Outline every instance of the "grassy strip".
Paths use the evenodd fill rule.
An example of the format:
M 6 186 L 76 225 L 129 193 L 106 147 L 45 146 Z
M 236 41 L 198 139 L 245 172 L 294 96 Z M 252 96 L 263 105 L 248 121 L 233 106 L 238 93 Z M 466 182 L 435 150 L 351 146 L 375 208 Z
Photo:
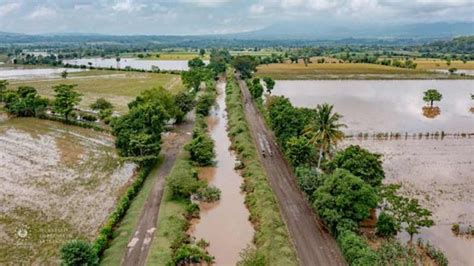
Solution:
M 160 208 L 159 215 L 156 228 L 157 228 L 147 260 L 147 265 L 166 265 L 173 264 L 173 248 L 186 236 L 184 236 L 188 227 L 187 210 L 191 204 L 190 200 L 177 200 L 172 198 L 172 194 L 170 186 L 167 184 L 164 189 L 164 193 Z M 192 177 L 195 172 L 194 168 L 189 161 L 187 153 L 183 152 L 177 160 L 170 174 L 167 178 L 167 183 L 171 180 L 175 180 L 183 176 Z
M 241 163 L 242 175 L 244 179 L 244 189 L 246 193 L 246 197 L 245 201 L 250 213 L 250 218 L 255 228 L 256 233 L 254 241 L 256 246 L 255 254 L 246 254 L 253 258 L 244 258 L 245 265 L 254 265 L 257 261 L 264 262 L 265 265 L 297 265 L 298 263 L 294 248 L 290 240 L 288 232 L 280 214 L 278 204 L 266 177 L 264 170 L 259 160 L 257 151 L 253 144 L 252 138 L 246 121 L 239 87 L 235 80 L 232 71 L 227 74 L 226 101 L 228 113 L 228 122 L 229 136 L 232 142 L 232 148 L 236 153 Z
M 113 237 L 109 247 L 103 254 L 101 265 L 120 265 L 123 253 L 127 246 L 139 221 L 141 211 L 152 188 L 157 175 L 156 174 L 163 160 L 163 156 L 160 155 L 159 162 L 150 173 L 148 178 L 145 181 L 141 190 L 131 204 L 129 209 L 117 228 L 113 231 Z
M 111 130 L 102 127 L 98 125 L 91 122 L 85 122 L 74 120 L 67 120 L 63 118 L 59 117 L 52 116 L 46 115 L 41 115 L 37 118 L 53 121 L 60 122 L 69 125 L 77 126 L 88 129 L 91 129 L 95 131 L 102 132 L 111 133 Z
M 142 165 L 134 181 L 124 194 L 120 199 L 117 204 L 114 210 L 100 230 L 98 235 L 96 239 L 93 243 L 94 249 L 99 256 L 101 256 L 105 250 L 109 246 L 109 242 L 113 239 L 114 234 L 114 230 L 125 215 L 131 204 L 133 199 L 137 196 L 141 189 L 147 176 L 148 176 L 156 163 L 157 162 L 153 161 Z

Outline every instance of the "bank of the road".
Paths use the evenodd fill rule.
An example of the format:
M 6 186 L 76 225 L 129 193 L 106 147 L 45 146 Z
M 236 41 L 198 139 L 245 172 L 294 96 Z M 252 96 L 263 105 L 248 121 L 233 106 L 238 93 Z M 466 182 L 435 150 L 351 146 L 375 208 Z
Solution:
M 287 226 L 291 239 L 294 244 L 300 265 L 345 265 L 346 263 L 335 240 L 328 231 L 324 228 L 323 221 L 316 215 L 296 183 L 296 178 L 290 168 L 276 142 L 275 138 L 272 133 L 266 126 L 264 120 L 253 101 L 248 89 L 244 81 L 229 75 L 229 83 L 238 83 L 239 93 L 244 104 L 245 117 L 252 136 L 253 143 L 257 148 L 259 144 L 259 137 L 268 140 L 269 150 L 272 150 L 272 156 L 265 156 L 259 152 L 259 158 L 264 168 L 272 189 L 277 198 L 278 204 Z

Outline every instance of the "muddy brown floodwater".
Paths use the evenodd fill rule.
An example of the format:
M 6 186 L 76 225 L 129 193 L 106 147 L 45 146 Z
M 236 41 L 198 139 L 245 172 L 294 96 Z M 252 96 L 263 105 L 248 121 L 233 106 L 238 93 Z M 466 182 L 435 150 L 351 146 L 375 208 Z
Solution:
M 249 220 L 249 213 L 244 203 L 244 195 L 240 189 L 243 179 L 234 169 L 236 161 L 236 157 L 229 149 L 231 143 L 227 135 L 226 129 L 227 123 L 227 116 L 224 90 L 225 86 L 225 82 L 219 82 L 217 86 L 219 93 L 216 106 L 213 110 L 210 120 L 210 124 L 211 136 L 215 142 L 216 156 L 217 163 L 215 167 L 201 169 L 200 174 L 200 178 L 208 180 L 209 185 L 218 187 L 221 191 L 221 198 L 218 202 L 210 204 L 201 203 L 200 219 L 193 222 L 189 232 L 197 239 L 204 239 L 210 243 L 208 250 L 212 256 L 215 256 L 215 265 L 234 265 L 239 261 L 240 257 L 239 253 L 249 245 L 251 245 L 254 232 L 253 228 Z
M 412 133 L 442 131 L 449 133 L 474 133 L 474 115 L 468 111 L 472 101 L 469 96 L 474 90 L 474 82 L 469 80 L 443 81 L 411 81 L 278 81 L 274 94 L 287 96 L 297 106 L 314 107 L 318 104 L 326 102 L 335 105 L 335 111 L 344 115 L 344 122 L 348 125 L 347 132 L 407 132 Z M 474 265 L 474 238 L 455 237 L 450 229 L 453 224 L 474 225 L 474 136 L 456 136 L 450 135 L 444 138 L 422 137 L 412 137 L 411 133 L 406 140 L 403 134 L 401 138 L 388 140 L 354 138 L 345 140 L 341 147 L 353 144 L 361 145 L 369 150 L 383 155 L 383 164 L 386 175 L 385 183 L 402 183 L 401 194 L 419 199 L 421 204 L 432 211 L 436 225 L 430 228 L 423 228 L 415 238 L 421 238 L 429 241 L 445 253 L 451 265 Z M 434 118 L 425 118 L 421 109 L 424 104 L 422 100 L 423 91 L 429 88 L 436 88 L 444 95 L 440 105 L 441 113 Z M 402 233 L 399 237 L 403 242 L 409 237 Z

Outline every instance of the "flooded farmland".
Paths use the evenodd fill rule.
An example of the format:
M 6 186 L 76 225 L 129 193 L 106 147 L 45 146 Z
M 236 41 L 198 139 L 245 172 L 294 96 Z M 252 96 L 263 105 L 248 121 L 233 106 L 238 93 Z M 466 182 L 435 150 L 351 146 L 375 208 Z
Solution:
M 343 115 L 342 121 L 348 125 L 347 133 L 369 132 L 367 133 L 386 132 L 412 133 L 441 131 L 450 132 L 474 132 L 474 115 L 469 110 L 474 104 L 469 95 L 474 92 L 474 81 L 470 80 L 339 80 L 323 80 L 319 81 L 277 81 L 273 94 L 287 96 L 296 106 L 305 107 L 314 107 L 318 104 L 325 103 L 333 104 L 335 111 Z M 440 107 L 440 115 L 434 118 L 424 117 L 422 108 L 427 105 L 423 100 L 423 91 L 433 88 L 439 90 L 443 96 L 441 102 L 434 104 Z
M 240 189 L 243 179 L 234 169 L 236 162 L 236 157 L 229 149 L 231 143 L 227 135 L 226 129 L 227 123 L 227 113 L 225 109 L 225 98 L 224 91 L 225 83 L 221 82 L 217 86 L 220 93 L 218 97 L 216 106 L 213 110 L 209 123 L 211 132 L 211 136 L 215 142 L 217 163 L 214 167 L 202 168 L 200 172 L 200 178 L 205 179 L 212 185 L 218 187 L 221 191 L 221 199 L 217 202 L 209 204 L 205 203 L 200 205 L 201 211 L 199 220 L 194 221 L 189 231 L 192 235 L 198 239 L 204 239 L 210 243 L 208 250 L 212 256 L 215 256 L 215 265 L 235 265 L 240 259 L 239 253 L 246 247 L 251 244 L 254 233 L 253 228 L 249 220 L 249 213 L 244 203 L 244 195 Z
M 123 69 L 127 67 L 130 67 L 134 69 L 153 70 L 156 66 L 161 70 L 188 70 L 188 60 L 142 60 L 134 58 L 121 58 L 119 62 L 117 62 L 116 58 L 84 58 L 82 59 L 65 60 L 63 64 L 81 65 L 108 68 L 119 68 Z
M 109 135 L 50 121 L 30 118 L 0 119 L 0 207 L 0 235 L 2 240 L 0 246 L 0 264 L 22 264 L 26 265 L 57 264 L 58 247 L 67 240 L 77 237 L 92 239 L 96 236 L 99 227 L 107 217 L 121 192 L 130 180 L 135 170 L 135 165 L 128 163 L 120 163 L 113 144 L 113 138 Z
M 444 251 L 450 261 L 450 265 L 474 265 L 474 240 L 455 236 L 450 229 L 453 224 L 474 225 L 474 137 L 467 135 L 450 135 L 444 138 L 432 137 L 403 137 L 403 132 L 419 133 L 443 131 L 449 134 L 459 132 L 474 133 L 474 114 L 468 111 L 474 104 L 469 95 L 474 92 L 474 82 L 467 80 L 414 80 L 412 81 L 278 81 L 273 94 L 287 96 L 297 106 L 312 107 L 326 102 L 334 105 L 335 111 L 344 115 L 343 122 L 349 127 L 345 130 L 348 134 L 363 132 L 373 133 L 378 132 L 401 132 L 402 137 L 395 139 L 352 138 L 345 141 L 341 146 L 356 144 L 383 155 L 386 183 L 403 183 L 401 193 L 419 199 L 422 205 L 432 211 L 436 225 L 430 228 L 421 230 L 421 234 L 416 236 L 428 240 Z M 423 91 L 430 88 L 438 89 L 443 95 L 441 103 L 434 103 L 440 107 L 441 112 L 436 118 L 428 118 L 423 115 L 422 107 L 426 104 L 422 101 Z M 402 234 L 401 239 L 407 238 Z
M 60 78 L 63 71 L 72 72 L 78 72 L 85 71 L 81 69 L 51 68 L 34 68 L 12 67 L 0 67 L 0 80 L 6 79 L 7 80 L 26 80 L 39 79 L 56 78 Z

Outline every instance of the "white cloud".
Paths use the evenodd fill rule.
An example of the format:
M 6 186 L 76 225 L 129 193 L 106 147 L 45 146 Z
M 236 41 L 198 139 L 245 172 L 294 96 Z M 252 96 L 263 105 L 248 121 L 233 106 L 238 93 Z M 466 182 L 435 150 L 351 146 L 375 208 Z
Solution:
M 128 13 L 139 11 L 147 5 L 143 4 L 140 4 L 136 3 L 135 4 L 133 0 L 120 0 L 113 6 L 112 7 L 113 10 L 121 12 L 130 12 Z
M 41 6 L 35 10 L 27 16 L 27 19 L 31 20 L 50 19 L 54 18 L 57 14 L 55 10 L 51 8 L 43 6 Z
M 250 10 L 251 13 L 254 14 L 262 14 L 265 10 L 265 6 L 260 4 L 253 4 L 255 5 L 251 5 Z
M 21 7 L 21 4 L 19 3 L 6 3 L 8 4 L 1 5 L 0 8 L 0 17 L 7 15 L 17 10 Z

